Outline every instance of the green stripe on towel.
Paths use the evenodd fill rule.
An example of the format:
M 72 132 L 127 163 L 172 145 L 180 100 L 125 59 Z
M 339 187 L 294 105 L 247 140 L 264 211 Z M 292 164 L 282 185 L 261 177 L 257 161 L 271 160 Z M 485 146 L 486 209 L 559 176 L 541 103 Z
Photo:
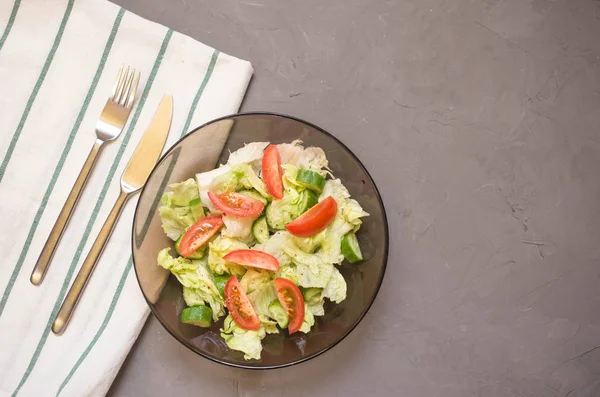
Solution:
M 116 290 L 105 318 L 99 329 L 76 363 L 62 383 L 56 395 L 57 397 L 68 383 L 90 352 L 103 333 L 111 318 L 115 307 L 121 294 L 124 284 L 133 262 L 131 256 L 122 275 L 120 281 Z M 219 53 L 216 49 L 211 58 L 207 71 L 192 103 L 185 122 L 184 127 L 181 132 L 181 136 L 185 135 L 193 117 L 198 103 L 212 75 Z M 180 149 L 173 153 L 173 157 L 158 192 L 157 197 L 160 198 L 180 153 Z M 152 207 L 155 208 L 149 212 L 153 214 L 156 209 L 154 204 L 158 205 L 156 199 Z M 144 228 L 147 230 L 145 221 Z M 145 232 L 142 233 L 145 237 Z
M 11 13 L 9 17 L 8 22 L 2 35 L 0 38 L 0 50 L 1 50 L 8 36 L 9 35 L 13 25 L 16 18 L 17 13 L 20 6 L 21 0 L 15 0 Z
M 44 329 L 40 340 L 26 370 L 19 384 L 13 393 L 13 397 L 17 395 L 20 389 L 26 381 L 33 370 L 39 358 L 51 330 L 51 326 L 59 310 L 67 291 L 69 285 L 92 228 L 98 215 L 107 192 L 112 182 L 114 175 L 130 139 L 144 106 L 167 48 L 173 32 L 169 29 L 165 36 L 149 77 L 132 119 L 106 179 L 100 194 L 86 227 L 64 280 L 59 294 L 54 305 L 52 312 Z
M 74 4 L 74 0 L 69 0 L 58 31 L 50 51 L 47 56 L 46 60 L 32 92 L 27 102 L 17 127 L 14 133 L 4 157 L 3 161 L 0 165 L 0 182 L 1 182 L 20 136 L 32 107 L 43 83 L 47 73 L 52 63 L 56 52 L 60 43 Z
M 44 213 L 51 195 L 59 177 L 74 140 L 78 132 L 83 119 L 85 117 L 88 107 L 97 87 L 100 78 L 102 74 L 125 10 L 120 9 L 115 20 L 109 37 L 106 44 L 87 94 L 66 142 L 61 155 L 45 192 L 41 203 L 37 211 L 18 259 L 2 297 L 0 301 L 0 318 L 26 257 L 40 221 Z
M 58 397 L 64 388 L 68 383 L 79 367 L 87 357 L 89 353 L 103 333 L 111 318 L 124 286 L 126 280 L 132 265 L 132 259 L 131 256 L 122 274 L 115 293 L 104 319 L 100 327 L 90 343 L 86 348 L 60 386 L 56 394 L 57 397 Z

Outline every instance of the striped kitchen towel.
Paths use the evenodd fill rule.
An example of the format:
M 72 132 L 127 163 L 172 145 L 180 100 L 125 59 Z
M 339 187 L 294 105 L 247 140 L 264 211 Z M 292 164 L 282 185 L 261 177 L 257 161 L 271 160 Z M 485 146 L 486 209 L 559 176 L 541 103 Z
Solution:
M 103 0 L 1 0 L 0 5 L 0 189 L 1 232 L 0 239 L 0 396 L 96 396 L 105 394 L 139 333 L 149 312 L 140 291 L 132 268 L 130 244 L 131 226 L 136 199 L 128 203 L 65 334 L 58 337 L 51 332 L 50 326 L 74 277 L 118 194 L 120 175 L 164 94 L 171 93 L 174 99 L 174 113 L 168 147 L 189 130 L 212 119 L 238 110 L 252 73 L 251 65 L 247 62 L 221 53 L 172 30 L 148 21 Z M 108 96 L 121 64 L 131 65 L 142 72 L 135 106 L 119 139 L 107 145 L 101 155 L 59 246 L 44 282 L 38 288 L 29 282 L 31 271 L 54 222 L 95 139 L 94 126 Z

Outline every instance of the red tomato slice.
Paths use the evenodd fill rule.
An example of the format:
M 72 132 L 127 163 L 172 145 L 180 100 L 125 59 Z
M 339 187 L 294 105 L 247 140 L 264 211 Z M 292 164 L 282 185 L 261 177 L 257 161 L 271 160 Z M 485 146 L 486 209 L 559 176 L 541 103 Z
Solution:
M 299 330 L 304 320 L 305 312 L 305 304 L 302 293 L 296 285 L 290 280 L 283 278 L 278 278 L 274 280 L 274 285 L 276 289 L 279 302 L 285 308 L 290 319 L 288 326 L 289 333 L 291 334 Z
M 227 261 L 239 264 L 243 266 L 269 270 L 274 271 L 279 271 L 279 261 L 273 256 L 267 253 L 257 250 L 243 249 L 229 252 L 223 258 Z
M 262 160 L 262 177 L 268 192 L 276 199 L 283 199 L 283 190 L 282 173 L 280 156 L 276 145 L 269 145 L 264 152 Z
M 258 330 L 261 325 L 261 321 L 254 310 L 250 301 L 245 293 L 242 289 L 239 282 L 235 276 L 231 276 L 227 282 L 224 290 L 225 304 L 235 323 L 242 328 L 248 330 Z
M 208 195 L 213 204 L 221 211 L 226 214 L 241 217 L 255 217 L 261 214 L 264 208 L 264 204 L 259 200 L 239 193 L 229 192 L 218 195 L 209 190 Z
M 185 232 L 180 241 L 179 250 L 182 256 L 186 258 L 207 242 L 220 228 L 223 224 L 222 216 L 211 216 L 202 218 L 195 223 Z
M 309 237 L 325 229 L 334 219 L 337 211 L 337 203 L 333 197 L 329 196 L 284 227 L 292 234 L 299 237 Z

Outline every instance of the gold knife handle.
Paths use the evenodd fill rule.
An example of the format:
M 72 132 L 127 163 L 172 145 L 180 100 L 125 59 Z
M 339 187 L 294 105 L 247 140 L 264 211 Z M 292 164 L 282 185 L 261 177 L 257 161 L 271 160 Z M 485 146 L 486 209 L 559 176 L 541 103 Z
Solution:
M 127 199 L 130 193 L 122 190 L 114 205 L 78 273 L 52 325 L 52 331 L 59 335 L 63 333 L 84 290 L 103 250 L 112 232 Z
M 55 223 L 33 270 L 30 280 L 32 284 L 39 285 L 42 281 L 48 269 L 51 260 L 58 244 L 69 220 L 78 201 L 100 151 L 103 141 L 97 139 L 94 144 L 77 178 Z

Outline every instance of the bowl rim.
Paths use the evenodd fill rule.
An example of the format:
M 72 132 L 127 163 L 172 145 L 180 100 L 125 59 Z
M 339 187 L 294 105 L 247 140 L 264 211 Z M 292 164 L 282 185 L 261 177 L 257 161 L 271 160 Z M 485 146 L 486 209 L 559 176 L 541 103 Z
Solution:
M 263 370 L 276 369 L 294 366 L 312 359 L 328 351 L 337 345 L 353 331 L 363 319 L 371 308 L 377 297 L 385 275 L 389 258 L 389 229 L 386 210 L 380 191 L 370 173 L 353 151 L 334 135 L 317 125 L 297 117 L 281 113 L 266 111 L 251 111 L 234 113 L 213 119 L 197 127 L 190 131 L 171 145 L 157 161 L 147 179 L 151 178 L 156 170 L 158 165 L 182 142 L 197 131 L 211 124 L 227 119 L 243 116 L 274 116 L 288 119 L 308 125 L 331 138 L 351 155 L 369 179 L 374 187 L 375 194 L 382 210 L 385 239 L 384 244 L 384 255 L 382 271 L 370 301 L 358 317 L 338 339 L 324 348 L 308 356 L 284 364 L 255 366 L 234 363 L 211 356 L 200 351 L 186 341 L 181 338 L 169 328 L 155 311 L 154 304 L 150 303 L 144 293 L 140 282 L 134 255 L 135 239 L 135 226 L 141 197 L 147 187 L 146 183 L 142 188 L 135 206 L 131 237 L 131 257 L 136 278 L 140 291 L 152 313 L 164 329 L 179 342 L 193 352 L 213 362 L 236 368 L 255 370 Z

